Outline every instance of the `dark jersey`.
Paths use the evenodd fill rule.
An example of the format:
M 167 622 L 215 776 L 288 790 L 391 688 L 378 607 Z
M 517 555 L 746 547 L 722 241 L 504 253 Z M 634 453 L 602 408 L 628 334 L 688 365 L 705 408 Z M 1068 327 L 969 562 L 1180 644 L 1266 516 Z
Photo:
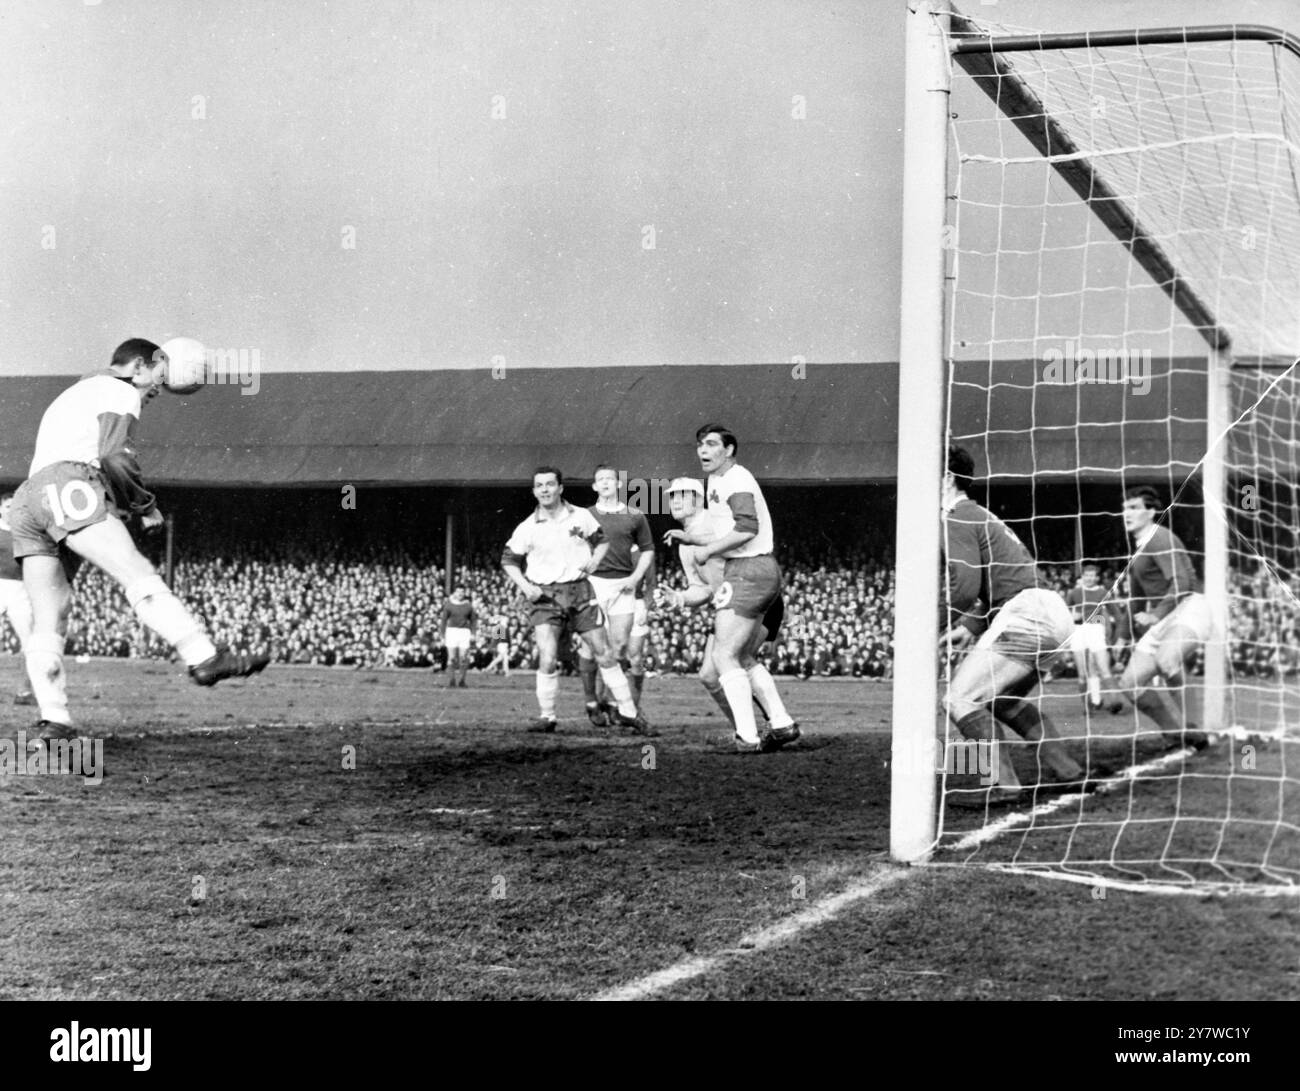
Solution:
M 21 567 L 14 557 L 12 532 L 5 528 L 0 528 L 0 579 L 21 580 L 22 576 Z
M 653 538 L 645 515 L 626 508 L 616 512 L 601 511 L 596 505 L 588 509 L 600 525 L 610 546 L 599 566 L 592 574 L 601 578 L 619 579 L 629 577 L 635 569 L 639 553 L 634 553 L 633 546 L 640 552 L 653 551 Z
M 949 625 L 955 623 L 960 615 L 971 613 L 977 602 L 984 603 L 984 616 L 990 616 L 1022 590 L 1040 586 L 1036 561 L 1011 529 L 992 513 L 965 496 L 946 514 L 944 535 L 949 587 Z
M 1099 584 L 1091 589 L 1078 584 L 1068 592 L 1066 601 L 1075 622 L 1081 624 L 1085 623 L 1102 624 L 1107 627 L 1107 638 L 1111 637 L 1115 622 L 1114 614 L 1110 603 L 1102 606 L 1110 592 L 1106 587 Z
M 468 602 L 453 602 L 449 600 L 443 603 L 441 614 L 448 628 L 470 628 L 474 613 L 472 605 Z
M 1153 534 L 1145 545 L 1135 551 L 1129 568 L 1129 581 L 1132 604 L 1135 612 L 1145 611 L 1154 614 L 1158 620 L 1169 614 L 1181 599 L 1194 592 L 1201 592 L 1202 586 L 1196 576 L 1187 552 L 1178 537 L 1165 527 L 1156 526 Z

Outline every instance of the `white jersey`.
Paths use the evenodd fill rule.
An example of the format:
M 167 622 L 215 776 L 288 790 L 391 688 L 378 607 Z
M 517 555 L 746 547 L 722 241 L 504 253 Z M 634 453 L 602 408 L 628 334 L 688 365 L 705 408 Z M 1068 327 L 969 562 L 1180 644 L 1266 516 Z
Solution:
M 706 587 L 715 593 L 724 581 L 725 561 L 721 556 L 712 556 L 705 565 L 701 566 L 696 563 L 693 556 L 696 545 L 682 544 L 678 550 L 679 556 L 689 587 Z M 708 544 L 724 536 L 735 527 L 729 509 L 724 507 L 717 510 L 705 509 L 690 517 L 685 524 L 685 529 L 703 544 Z
M 49 406 L 42 417 L 37 436 L 35 451 L 29 470 L 29 477 L 46 467 L 63 461 L 91 463 L 98 459 L 101 453 L 101 414 L 139 418 L 141 409 L 141 394 L 132 384 L 105 374 L 97 374 L 81 380 L 61 393 Z
M 510 553 L 526 558 L 524 575 L 530 582 L 541 585 L 575 581 L 586 578 L 585 567 L 590 561 L 594 547 L 604 540 L 603 529 L 589 510 L 562 502 L 556 519 L 544 517 L 540 508 L 516 527 L 505 547 Z
M 761 489 L 752 474 L 742 466 L 735 464 L 723 474 L 713 474 L 709 476 L 706 488 L 710 514 L 721 528 L 724 524 L 722 511 L 726 510 L 731 515 L 732 525 L 724 533 L 734 529 L 735 511 L 731 506 L 731 497 L 746 494 L 752 496 L 758 527 L 754 537 L 740 545 L 721 554 L 725 558 L 753 557 L 771 554 L 774 548 L 774 537 L 772 521 Z

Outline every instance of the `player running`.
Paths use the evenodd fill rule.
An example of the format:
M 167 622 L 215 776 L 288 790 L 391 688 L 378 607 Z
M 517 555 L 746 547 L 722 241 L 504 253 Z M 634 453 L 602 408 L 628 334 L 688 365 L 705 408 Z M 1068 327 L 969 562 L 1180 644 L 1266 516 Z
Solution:
M 1066 600 L 1075 624 L 1069 644 L 1085 704 L 1089 709 L 1107 708 L 1114 713 L 1122 710 L 1122 702 L 1116 693 L 1109 649 L 1113 642 L 1115 619 L 1107 599 L 1110 592 L 1100 584 L 1100 569 L 1096 563 L 1084 563 L 1078 584 L 1069 591 Z
M 1199 749 L 1207 745 L 1209 739 L 1187 715 L 1184 671 L 1211 634 L 1213 617 L 1184 545 L 1172 531 L 1156 523 L 1162 509 L 1159 495 L 1153 488 L 1142 486 L 1127 489 L 1122 513 L 1126 530 L 1133 538 L 1133 553 L 1129 568 L 1131 629 L 1138 640 L 1117 685 L 1124 696 L 1158 725 L 1166 742 L 1176 746 L 1189 745 Z M 1174 706 L 1173 710 L 1149 684 L 1157 675 L 1162 676 Z
M 484 670 L 487 672 L 502 674 L 505 678 L 510 676 L 509 619 L 503 614 L 493 618 L 489 624 L 489 640 L 495 641 L 495 656 Z
M 767 610 L 740 656 L 740 661 L 749 678 L 755 696 L 769 721 L 770 729 L 760 734 L 760 752 L 771 752 L 799 737 L 799 729 L 785 708 L 770 674 L 755 656 L 763 644 L 776 638 L 784 615 L 784 600 L 779 594 Z M 728 513 L 721 527 L 714 526 L 704 503 L 705 491 L 703 483 L 696 479 L 683 477 L 672 480 L 668 490 L 669 510 L 674 519 L 683 525 L 683 530 L 669 530 L 665 536 L 665 543 L 683 542 L 688 538 L 706 543 L 717 539 L 732 526 Z M 678 550 L 688 586 L 685 590 L 661 589 L 659 598 L 675 609 L 694 609 L 714 600 L 724 583 L 725 560 L 715 555 L 703 567 L 695 562 L 693 545 L 681 544 Z M 714 636 L 710 635 L 706 644 L 703 664 L 699 673 L 700 681 L 736 731 L 737 725 L 730 703 L 721 685 L 714 659 Z M 742 752 L 754 752 L 752 747 L 744 746 Z
M 1084 772 L 1066 751 L 1052 723 L 1026 698 L 1039 683 L 1039 674 L 1070 638 L 1072 626 L 1069 610 L 1059 594 L 1041 585 L 1035 560 L 1013 532 L 998 517 L 966 496 L 974 477 L 974 460 L 964 448 L 950 445 L 941 494 L 944 517 L 944 548 L 947 560 L 948 602 L 941 624 L 944 650 L 971 647 L 952 675 L 945 704 L 950 720 L 964 738 L 991 743 L 999 737 L 994 717 L 1037 746 L 1043 762 L 1058 781 L 1081 780 Z M 1021 786 L 1006 748 L 998 746 L 996 779 L 990 784 L 987 802 L 1013 802 L 1021 796 Z
M 27 673 L 40 710 L 39 732 L 44 740 L 71 733 L 63 659 L 71 597 L 70 580 L 83 559 L 89 561 L 117 582 L 138 619 L 175 649 L 197 684 L 209 686 L 225 678 L 250 675 L 266 668 L 270 656 L 239 654 L 216 648 L 200 622 L 184 607 L 132 541 L 125 520 L 137 516 L 145 530 L 160 527 L 165 519 L 144 485 L 136 458 L 134 432 L 143 405 L 158 392 L 156 381 L 168 361 L 166 350 L 145 339 L 131 339 L 118 346 L 107 368 L 84 378 L 58 396 L 42 416 L 28 478 L 17 490 L 9 517 L 13 535 L 13 554 L 21 562 L 23 582 L 31 602 L 33 623 L 25 654 Z
M 653 538 L 645 515 L 632 510 L 618 498 L 618 473 L 614 468 L 603 464 L 596 467 L 592 486 L 598 498 L 597 503 L 588 509 L 600 525 L 609 548 L 588 578 L 605 620 L 605 627 L 613 653 L 627 671 L 634 699 L 640 707 L 644 680 L 644 668 L 639 652 L 634 662 L 630 656 L 631 635 L 636 612 L 637 590 L 654 559 Z M 606 726 L 610 721 L 598 695 L 596 663 L 588 646 L 585 642 L 579 650 L 579 672 L 582 679 L 588 719 L 596 726 Z
M 782 574 L 773 554 L 774 540 L 773 526 L 763 494 L 753 475 L 736 461 L 738 446 L 736 438 L 725 426 L 710 422 L 696 431 L 696 454 L 707 477 L 706 494 L 710 517 L 721 536 L 706 543 L 687 531 L 681 532 L 680 542 L 696 547 L 688 554 L 696 566 L 705 566 L 715 556 L 725 560 L 723 579 L 713 599 L 715 609 L 712 662 L 734 719 L 737 750 L 758 753 L 766 748 L 759 735 L 753 705 L 756 684 L 763 689 L 771 682 L 764 704 L 771 709 L 780 700 L 769 674 L 762 667 L 747 669 L 744 661 L 767 612 L 781 596 Z M 792 742 L 800 736 L 798 724 L 792 721 L 773 726 L 766 749 Z
M 20 655 L 24 655 L 32 626 L 32 614 L 30 602 L 22 583 L 21 567 L 14 557 L 12 535 L 7 517 L 13 500 L 13 493 L 7 493 L 0 497 L 0 620 L 7 619 L 19 641 Z M 35 703 L 31 691 L 21 687 L 14 694 L 14 705 L 31 705 Z
M 610 646 L 588 575 L 600 565 L 609 548 L 599 524 L 588 510 L 571 505 L 563 499 L 563 478 L 559 470 L 545 465 L 533 473 L 533 493 L 538 505 L 533 514 L 516 527 L 505 547 L 502 562 L 506 574 L 533 606 L 530 612 L 538 655 L 536 683 L 541 716 L 528 730 L 549 733 L 556 730 L 555 704 L 559 679 L 557 664 L 559 631 L 565 620 L 593 653 L 600 674 L 617 703 L 618 722 L 643 736 L 656 734 L 638 710 L 626 678 Z
M 476 623 L 476 614 L 463 587 L 456 587 L 442 606 L 440 621 L 443 641 L 448 653 L 448 672 L 450 676 L 449 688 L 466 688 L 466 674 L 470 649 Z

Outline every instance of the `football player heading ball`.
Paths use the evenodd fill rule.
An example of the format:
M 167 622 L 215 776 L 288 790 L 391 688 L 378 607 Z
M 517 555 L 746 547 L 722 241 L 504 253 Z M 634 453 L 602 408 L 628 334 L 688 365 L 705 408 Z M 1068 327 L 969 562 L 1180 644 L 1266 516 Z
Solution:
M 259 672 L 269 663 L 268 655 L 245 655 L 217 649 L 199 621 L 176 598 L 149 561 L 136 549 L 125 522 L 135 517 L 146 530 L 160 527 L 165 519 L 144 484 L 136 457 L 134 434 L 143 405 L 156 394 L 169 360 L 166 351 L 147 339 L 133 338 L 119 344 L 106 368 L 83 378 L 54 399 L 41 419 L 28 478 L 17 490 L 9 516 L 14 551 L 31 604 L 33 622 L 25 653 L 27 672 L 39 707 L 42 738 L 71 734 L 63 659 L 72 592 L 70 580 L 83 559 L 89 561 L 116 581 L 139 620 L 174 648 L 196 683 L 209 686 L 222 679 Z

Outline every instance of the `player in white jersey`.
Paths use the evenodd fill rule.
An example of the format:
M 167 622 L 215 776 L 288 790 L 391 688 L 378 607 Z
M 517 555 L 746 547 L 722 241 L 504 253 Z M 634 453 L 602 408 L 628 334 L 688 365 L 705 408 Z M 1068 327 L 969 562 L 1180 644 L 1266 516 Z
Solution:
M 752 474 L 736 462 L 738 440 L 725 426 L 710 422 L 696 431 L 696 454 L 707 477 L 706 497 L 712 521 L 731 520 L 718 539 L 705 544 L 684 531 L 679 541 L 696 547 L 691 555 L 696 564 L 704 565 L 715 556 L 725 560 L 723 581 L 714 599 L 715 610 L 713 662 L 736 723 L 737 749 L 754 753 L 763 749 L 753 709 L 754 677 L 741 662 L 768 610 L 781 595 L 782 574 L 773 554 L 774 536 L 772 522 L 763 494 Z M 771 733 L 777 745 L 799 738 L 799 727 L 794 722 Z
M 8 620 L 19 641 L 20 655 L 24 655 L 32 624 L 32 616 L 29 598 L 22 583 L 21 568 L 13 556 L 11 529 L 8 522 L 8 513 L 12 504 L 13 494 L 7 493 L 0 497 L 0 620 Z M 14 701 L 15 705 L 30 705 L 35 703 L 31 691 L 21 688 L 15 692 Z
M 556 730 L 555 704 L 559 675 L 557 668 L 559 632 L 565 624 L 589 646 L 608 689 L 616 701 L 619 722 L 639 735 L 655 734 L 637 708 L 629 684 L 613 652 L 588 575 L 598 567 L 608 550 L 602 529 L 589 510 L 575 507 L 563 500 L 563 475 L 555 467 L 541 466 L 533 474 L 533 493 L 538 505 L 534 512 L 516 527 L 506 545 L 501 562 L 506 574 L 532 604 L 530 614 L 538 652 L 537 695 L 541 716 L 528 730 L 549 733 Z
M 40 736 L 47 740 L 71 734 L 63 659 L 71 597 L 71 577 L 83 559 L 90 561 L 118 583 L 139 620 L 175 648 L 196 683 L 209 686 L 224 678 L 249 675 L 265 668 L 270 657 L 241 655 L 215 647 L 199 621 L 182 605 L 131 539 L 125 520 L 136 516 L 146 530 L 161 526 L 164 518 L 143 482 L 136 458 L 134 432 L 143 404 L 153 397 L 168 359 L 165 350 L 145 339 L 131 339 L 118 346 L 108 367 L 79 381 L 59 395 L 42 416 L 28 478 L 16 492 L 10 516 L 15 556 L 21 564 L 23 582 L 32 604 L 33 624 L 25 655 L 27 671 L 40 711 Z
M 749 678 L 754 693 L 772 728 L 760 736 L 762 752 L 770 752 L 798 737 L 797 727 L 785 708 L 770 673 L 755 657 L 763 644 L 776 638 L 784 613 L 783 598 L 778 595 L 765 614 L 739 659 Z M 684 526 L 682 531 L 669 531 L 665 536 L 665 543 L 681 542 L 686 537 L 705 542 L 715 541 L 731 529 L 732 521 L 728 512 L 716 525 L 703 505 L 705 494 L 704 483 L 692 478 L 677 478 L 668 486 L 669 513 Z M 675 609 L 693 609 L 715 600 L 725 581 L 725 559 L 716 555 L 701 566 L 694 558 L 695 546 L 683 544 L 677 547 L 688 585 L 684 591 L 661 589 L 660 600 Z M 715 639 L 711 634 L 707 642 L 699 677 L 706 690 L 721 709 L 735 731 L 736 723 L 728 698 L 721 685 L 713 654 Z

